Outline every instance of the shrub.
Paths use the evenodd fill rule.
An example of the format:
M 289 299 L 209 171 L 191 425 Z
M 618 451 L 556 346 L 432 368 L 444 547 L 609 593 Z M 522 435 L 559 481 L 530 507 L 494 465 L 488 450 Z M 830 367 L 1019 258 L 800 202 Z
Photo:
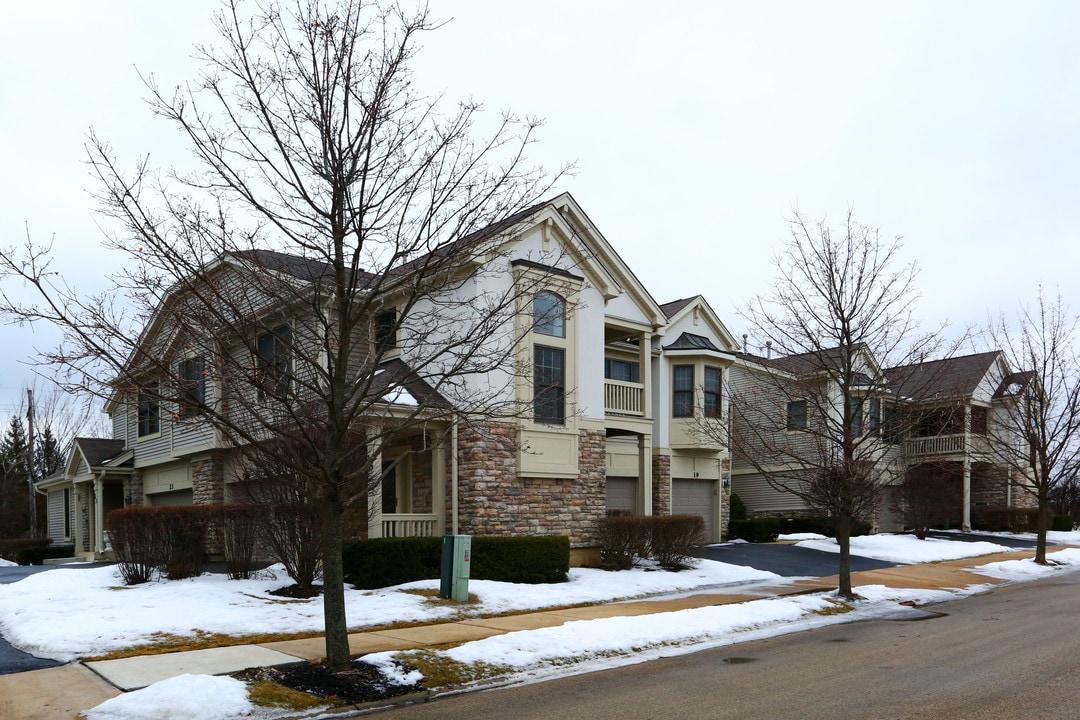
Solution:
M 226 571 L 230 579 L 249 579 L 254 569 L 254 557 L 258 540 L 258 530 L 261 516 L 265 509 L 253 504 L 229 504 L 219 506 L 219 525 L 221 532 L 222 549 Z
M 48 546 L 52 543 L 52 539 L 47 537 L 42 538 L 12 538 L 0 540 L 0 558 L 10 561 L 18 562 L 16 558 L 16 554 L 20 549 L 27 548 L 36 548 Z
M 343 561 L 345 580 L 360 589 L 371 589 L 421 580 L 438 579 L 441 573 L 442 537 L 406 537 L 357 540 L 346 542 L 343 548 Z M 471 542 L 470 579 L 536 584 L 566 581 L 569 566 L 569 539 L 560 536 L 507 537 L 473 536 Z
M 400 538 L 380 538 L 346 541 L 343 547 L 344 580 L 360 589 L 372 589 L 421 580 L 440 578 L 442 537 L 404 537 Z
M 568 574 L 570 549 L 569 537 L 553 536 L 503 537 L 481 536 L 473 537 L 472 542 L 470 578 L 480 580 L 495 580 L 505 582 L 535 584 L 565 582 Z
M 973 529 L 994 532 L 1033 532 L 1037 531 L 1039 510 L 1027 508 L 1017 508 L 1005 506 L 988 506 L 979 508 L 973 515 L 972 522 Z
M 159 567 L 163 566 L 166 559 L 166 543 L 163 534 L 163 527 L 152 512 L 154 508 L 131 507 L 112 511 L 106 516 L 106 528 L 110 535 L 112 545 L 119 569 L 126 585 L 134 585 L 148 582 L 153 579 Z
M 730 522 L 729 534 L 733 538 L 739 538 L 754 543 L 774 542 L 778 537 L 780 532 L 780 518 L 757 518 Z
M 268 550 L 273 560 L 282 564 L 289 577 L 302 589 L 309 591 L 322 572 L 321 558 L 323 545 L 320 507 L 318 501 L 320 490 L 312 480 L 283 477 L 278 479 L 247 479 L 234 485 L 234 494 L 244 502 L 259 505 L 263 511 L 258 514 L 258 538 Z
M 663 568 L 676 571 L 692 567 L 698 555 L 700 546 L 703 542 L 705 526 L 703 518 L 697 515 L 679 515 L 677 516 L 653 516 L 649 518 L 651 530 L 650 549 L 652 558 Z
M 45 559 L 62 558 L 67 558 L 74 557 L 74 545 L 60 545 L 56 546 L 50 545 L 29 546 L 19 548 L 15 553 L 15 561 L 20 565 L 42 565 Z
M 816 533 L 829 537 L 836 537 L 836 528 L 834 519 L 828 516 L 806 516 L 808 517 L 779 518 L 780 534 Z M 850 533 L 852 537 L 868 535 L 872 529 L 870 523 L 857 519 L 852 521 Z
M 165 576 L 169 579 L 181 579 L 198 576 L 202 573 L 205 559 L 205 547 L 208 531 L 219 510 L 216 506 L 201 505 L 197 506 L 171 506 L 156 508 L 147 508 L 161 525 L 161 536 L 165 543 L 163 568 Z
M 637 557 L 647 557 L 649 545 L 649 525 L 645 516 L 620 515 L 610 514 L 600 521 L 600 541 L 601 563 L 604 568 L 614 570 L 631 569 Z
M 741 499 L 736 493 L 731 493 L 729 500 L 729 520 L 744 520 L 748 518 L 747 510 L 745 505 Z
M 1075 525 L 1075 520 L 1073 516 L 1069 515 L 1056 515 L 1052 518 L 1051 529 L 1052 531 L 1068 532 L 1073 530 Z

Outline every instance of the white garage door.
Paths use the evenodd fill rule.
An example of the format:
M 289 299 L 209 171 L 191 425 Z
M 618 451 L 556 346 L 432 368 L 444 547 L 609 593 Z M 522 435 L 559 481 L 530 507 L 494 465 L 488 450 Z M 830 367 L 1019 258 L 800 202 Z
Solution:
M 719 542 L 719 529 L 716 522 L 716 481 L 712 480 L 690 479 L 672 479 L 672 515 L 698 515 L 702 517 L 705 523 L 705 531 L 706 539 L 711 542 Z
M 622 477 L 607 477 L 606 510 L 627 511 L 631 513 L 635 512 L 635 506 L 637 479 Z

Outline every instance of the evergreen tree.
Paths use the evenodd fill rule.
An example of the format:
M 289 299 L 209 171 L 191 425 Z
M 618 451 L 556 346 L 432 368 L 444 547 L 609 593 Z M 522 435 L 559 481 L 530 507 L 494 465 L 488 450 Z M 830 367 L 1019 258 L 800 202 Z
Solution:
M 30 526 L 28 491 L 27 440 L 26 432 L 19 418 L 12 416 L 5 434 L 0 442 L 0 462 L 3 472 L 0 478 L 0 538 L 23 537 L 28 533 Z

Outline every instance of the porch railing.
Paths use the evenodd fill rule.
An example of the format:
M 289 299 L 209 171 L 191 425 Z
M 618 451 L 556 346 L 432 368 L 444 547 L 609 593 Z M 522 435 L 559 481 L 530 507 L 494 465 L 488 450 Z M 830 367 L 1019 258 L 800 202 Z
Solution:
M 636 416 L 644 416 L 644 384 L 636 383 L 605 379 L 605 413 Z
M 963 453 L 965 449 L 965 436 L 961 434 L 909 438 L 906 442 L 906 453 L 910 456 Z
M 382 537 L 431 537 L 437 535 L 437 516 L 433 514 L 383 514 L 382 519 Z

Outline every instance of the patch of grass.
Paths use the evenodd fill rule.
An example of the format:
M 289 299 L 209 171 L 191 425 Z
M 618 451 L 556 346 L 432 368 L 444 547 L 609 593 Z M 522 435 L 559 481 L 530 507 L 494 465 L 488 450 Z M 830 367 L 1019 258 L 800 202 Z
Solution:
M 250 701 L 259 706 L 277 708 L 295 711 L 306 711 L 327 705 L 328 701 L 322 698 L 284 686 L 269 680 L 258 680 L 249 685 L 248 693 Z
M 480 602 L 478 596 L 474 593 L 469 593 L 468 600 L 464 602 L 460 602 L 449 599 L 442 598 L 439 591 L 434 589 L 406 589 L 399 592 L 401 592 L 425 598 L 426 603 L 433 606 L 460 607 L 467 605 L 476 605 Z
M 831 606 L 818 609 L 811 612 L 821 616 L 830 616 L 844 614 L 853 611 L 854 607 L 849 604 L 839 600 L 831 598 L 824 598 Z
M 415 667 L 424 677 L 423 684 L 426 689 L 436 689 L 463 685 L 508 674 L 513 671 L 513 667 L 481 662 L 468 664 L 449 659 L 431 650 L 417 650 L 398 653 L 394 657 L 407 666 Z

